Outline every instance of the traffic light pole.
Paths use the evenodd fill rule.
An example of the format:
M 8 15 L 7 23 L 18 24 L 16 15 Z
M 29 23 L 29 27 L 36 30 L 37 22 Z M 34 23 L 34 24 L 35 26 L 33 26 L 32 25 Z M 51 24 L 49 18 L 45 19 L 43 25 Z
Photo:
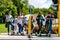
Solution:
M 60 38 L 60 0 L 58 0 L 58 35 Z

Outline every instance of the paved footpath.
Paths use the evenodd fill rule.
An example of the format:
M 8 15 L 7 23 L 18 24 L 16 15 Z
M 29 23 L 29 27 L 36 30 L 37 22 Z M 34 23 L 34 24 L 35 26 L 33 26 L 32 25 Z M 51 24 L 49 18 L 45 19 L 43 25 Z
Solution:
M 29 36 L 17 36 L 19 35 L 14 36 L 10 36 L 5 33 L 6 34 L 1 33 L 3 34 L 0 33 L 0 40 L 60 40 L 60 37 L 56 37 L 58 36 L 56 34 L 52 34 L 51 37 L 46 37 L 42 36 L 44 37 L 33 36 L 30 38 L 27 37 Z

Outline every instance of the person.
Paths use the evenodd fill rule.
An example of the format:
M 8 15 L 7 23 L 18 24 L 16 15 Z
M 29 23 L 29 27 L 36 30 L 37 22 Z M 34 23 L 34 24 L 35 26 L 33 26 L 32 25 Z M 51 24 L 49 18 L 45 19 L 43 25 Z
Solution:
M 16 33 L 17 35 L 18 31 L 17 20 L 16 16 L 13 16 L 13 20 L 12 24 L 14 27 L 14 31 L 13 29 L 15 35 Z
M 25 30 L 27 30 L 28 22 L 27 17 L 24 17 L 24 26 Z
M 51 13 L 50 11 L 46 17 L 46 25 L 48 28 L 48 36 L 50 37 L 51 36 L 52 26 L 52 20 L 54 19 Z
M 22 12 L 19 12 L 19 15 L 17 19 L 17 23 L 19 28 L 19 34 L 22 34 L 23 30 L 23 17 L 24 19 Z
M 39 31 L 38 31 L 41 37 L 41 29 L 43 25 L 43 21 L 44 21 L 42 14 L 41 15 L 40 11 L 36 18 L 39 29 Z
M 8 32 L 8 36 L 10 33 L 10 24 L 12 27 L 11 26 L 12 31 L 14 30 L 14 26 L 12 25 L 13 19 L 12 14 L 11 16 L 11 11 L 8 11 L 6 17 L 6 21 Z M 13 34 L 14 33 L 12 33 L 12 34 Z
M 24 17 L 23 22 L 24 27 L 23 30 L 24 35 L 28 33 L 27 32 L 28 22 L 27 17 Z
M 31 18 L 31 27 L 32 33 L 34 28 L 34 23 L 35 21 L 32 15 Z

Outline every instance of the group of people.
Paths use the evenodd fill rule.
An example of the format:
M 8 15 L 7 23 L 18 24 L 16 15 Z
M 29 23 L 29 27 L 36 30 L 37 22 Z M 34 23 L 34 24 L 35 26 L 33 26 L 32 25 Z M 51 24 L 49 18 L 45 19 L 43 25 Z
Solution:
M 11 35 L 14 35 L 16 33 L 22 34 L 23 30 L 23 27 L 26 26 L 27 26 L 27 21 L 26 17 L 23 16 L 22 12 L 20 12 L 18 18 L 15 17 L 17 16 L 13 16 L 12 17 L 11 12 L 8 12 L 6 16 L 6 26 L 8 30 L 8 36 L 10 33 L 10 24 L 11 26 Z
M 39 12 L 38 16 L 36 18 L 39 29 L 39 33 L 41 37 L 41 30 L 42 26 L 45 26 L 46 30 L 48 30 L 48 33 L 47 31 L 48 35 L 46 36 L 51 36 L 52 28 L 52 22 L 54 19 L 54 14 L 50 12 L 47 13 L 49 14 L 45 17 Z
M 27 34 L 28 29 L 27 31 L 28 27 L 28 22 L 27 17 L 23 16 L 23 13 L 21 12 L 19 12 L 19 15 L 17 19 L 16 16 L 12 16 L 10 12 L 8 12 L 8 14 L 6 16 L 6 26 L 8 30 L 8 36 L 10 32 L 10 26 L 11 24 L 11 28 L 12 32 L 11 30 L 11 35 L 14 35 L 16 33 L 22 35 L 22 34 L 25 30 Z M 54 14 L 53 16 L 51 12 L 48 12 L 48 14 L 45 18 L 42 14 L 42 13 L 39 12 L 36 18 L 36 19 L 39 29 L 38 31 L 41 37 L 41 29 L 43 25 L 44 20 L 45 22 L 45 26 L 47 26 L 48 30 L 48 35 L 50 36 L 52 29 L 52 20 L 54 20 Z M 34 23 L 35 21 L 33 16 L 31 14 L 31 29 L 33 32 L 34 28 Z

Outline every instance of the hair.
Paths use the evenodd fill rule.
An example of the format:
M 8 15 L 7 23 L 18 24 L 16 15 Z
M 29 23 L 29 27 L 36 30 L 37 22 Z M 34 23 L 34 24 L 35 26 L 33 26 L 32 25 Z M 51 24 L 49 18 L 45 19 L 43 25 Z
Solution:
M 7 16 L 9 14 L 9 12 L 12 12 L 9 10 L 6 13 Z M 10 13 L 11 14 L 11 13 Z
M 31 19 L 33 19 L 33 15 L 32 14 Z
M 40 15 L 42 13 L 40 12 L 37 14 Z
M 19 14 L 23 15 L 22 11 L 20 11 L 18 15 L 21 15 Z
M 48 12 L 48 14 L 53 14 L 50 12 Z

